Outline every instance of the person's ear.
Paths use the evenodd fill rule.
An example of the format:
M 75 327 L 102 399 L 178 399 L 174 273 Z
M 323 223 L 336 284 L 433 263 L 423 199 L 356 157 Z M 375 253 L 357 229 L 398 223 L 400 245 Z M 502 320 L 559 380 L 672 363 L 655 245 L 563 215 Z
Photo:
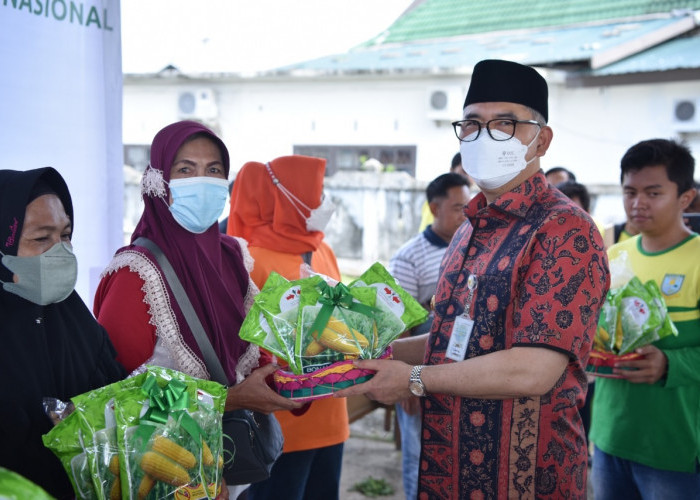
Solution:
M 696 188 L 691 188 L 686 191 L 679 196 L 680 200 L 681 206 L 684 211 L 688 208 L 695 198 L 697 193 Z
M 437 217 L 439 209 L 439 205 L 438 201 L 434 200 L 428 203 L 430 211 L 434 218 Z
M 544 125 L 541 129 L 539 134 L 537 138 L 537 142 L 536 155 L 540 157 L 545 155 L 551 143 L 553 136 L 553 131 L 551 127 Z

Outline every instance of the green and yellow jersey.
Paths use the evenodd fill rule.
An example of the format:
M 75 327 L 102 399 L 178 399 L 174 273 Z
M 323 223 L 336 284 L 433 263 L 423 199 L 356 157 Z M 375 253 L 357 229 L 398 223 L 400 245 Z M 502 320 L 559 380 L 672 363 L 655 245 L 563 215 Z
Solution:
M 641 236 L 634 236 L 607 249 L 610 262 L 625 251 L 632 271 L 643 282 L 653 280 L 659 285 L 671 318 L 678 330 L 678 336 L 668 336 L 654 343 L 668 358 L 668 373 L 666 378 L 654 384 L 636 384 L 620 379 L 598 379 L 596 383 L 590 439 L 602 450 L 609 454 L 659 469 L 686 472 L 695 472 L 700 449 L 700 235 L 694 233 L 677 245 L 663 251 L 652 253 L 644 251 L 641 245 Z

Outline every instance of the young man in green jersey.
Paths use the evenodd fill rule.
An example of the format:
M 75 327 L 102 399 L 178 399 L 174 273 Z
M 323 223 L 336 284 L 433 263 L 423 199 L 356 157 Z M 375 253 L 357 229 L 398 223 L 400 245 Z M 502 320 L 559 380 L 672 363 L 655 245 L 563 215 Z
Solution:
M 621 159 L 621 178 L 625 211 L 628 219 L 640 230 L 640 234 L 613 246 L 608 251 L 610 261 L 625 251 L 634 274 L 643 282 L 654 280 L 660 287 L 671 317 L 679 332 L 678 336 L 670 336 L 636 350 L 643 358 L 619 363 L 614 371 L 621 379 L 600 378 L 596 383 L 590 439 L 595 445 L 592 479 L 596 500 L 638 498 L 651 499 L 700 498 L 700 470 L 697 463 L 700 450 L 700 254 L 700 235 L 691 232 L 683 222 L 683 212 L 694 198 L 694 160 L 688 148 L 673 141 L 654 139 L 640 142 L 629 149 Z

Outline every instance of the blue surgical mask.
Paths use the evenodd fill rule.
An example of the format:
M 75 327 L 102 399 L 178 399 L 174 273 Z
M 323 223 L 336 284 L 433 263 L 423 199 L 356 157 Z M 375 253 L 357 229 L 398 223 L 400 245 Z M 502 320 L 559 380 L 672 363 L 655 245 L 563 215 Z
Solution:
M 19 296 L 33 303 L 44 306 L 65 300 L 74 290 L 77 278 L 77 261 L 69 243 L 59 242 L 43 253 L 37 256 L 23 257 L 8 255 L 2 256 L 2 264 L 18 277 L 18 282 L 3 282 L 2 286 L 6 291 Z
M 225 179 L 201 176 L 170 180 L 169 184 L 172 201 L 169 209 L 175 219 L 182 227 L 195 234 L 199 234 L 204 232 L 216 223 L 224 208 L 228 197 L 228 181 Z

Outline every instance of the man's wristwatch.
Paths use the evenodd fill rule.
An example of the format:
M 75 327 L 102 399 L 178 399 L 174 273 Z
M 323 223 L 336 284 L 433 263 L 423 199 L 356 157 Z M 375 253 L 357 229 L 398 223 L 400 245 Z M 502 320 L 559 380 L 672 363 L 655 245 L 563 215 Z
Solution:
M 427 392 L 424 384 L 421 378 L 421 372 L 425 365 L 417 365 L 412 368 L 411 374 L 409 380 L 409 389 L 412 394 L 419 397 L 423 397 L 427 395 Z

